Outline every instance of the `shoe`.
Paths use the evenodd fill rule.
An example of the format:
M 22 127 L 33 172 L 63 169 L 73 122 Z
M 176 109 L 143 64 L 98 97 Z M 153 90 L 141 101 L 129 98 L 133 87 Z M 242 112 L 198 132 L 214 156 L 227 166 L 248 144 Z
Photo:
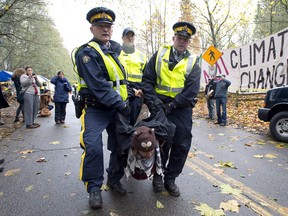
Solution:
M 0 120 L 0 125 L 4 125 L 5 124 L 1 121 Z
M 155 173 L 153 177 L 153 181 L 152 182 L 153 188 L 156 193 L 163 191 L 163 183 L 162 176 L 156 173 Z
M 123 188 L 122 184 L 120 182 L 114 183 L 107 182 L 107 186 L 113 190 L 114 191 L 122 195 L 125 195 L 127 192 L 127 190 Z
M 220 126 L 226 126 L 226 123 L 222 122 L 221 124 L 220 122 Z
M 89 193 L 89 204 L 90 208 L 95 209 L 101 208 L 102 206 L 102 200 L 101 191 L 97 191 L 95 192 Z
M 171 181 L 165 181 L 164 186 L 168 192 L 171 196 L 178 197 L 180 196 L 180 192 L 178 186 L 174 183 L 176 182 L 169 180 Z
M 61 125 L 62 124 L 65 124 L 65 121 L 64 120 L 60 120 Z
M 61 123 L 59 119 L 58 121 L 57 119 L 56 124 L 60 124 Z
M 0 167 L 0 171 L 1 173 L 4 169 L 4 167 Z
M 33 125 L 34 125 L 38 127 L 42 126 L 38 123 L 33 123 Z
M 0 162 L 1 165 L 5 160 L 6 159 L 1 159 Z
M 220 122 L 214 122 L 214 124 L 220 124 Z
M 31 124 L 33 125 L 28 125 L 27 124 L 26 129 L 32 129 L 40 127 L 36 125 Z
M 19 118 L 15 118 L 14 123 L 19 122 Z

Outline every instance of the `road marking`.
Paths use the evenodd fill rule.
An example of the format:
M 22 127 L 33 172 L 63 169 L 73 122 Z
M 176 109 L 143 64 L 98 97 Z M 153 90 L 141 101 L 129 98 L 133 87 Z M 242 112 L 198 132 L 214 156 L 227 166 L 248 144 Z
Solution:
M 275 201 L 269 199 L 260 193 L 255 191 L 242 183 L 232 178 L 226 174 L 216 175 L 212 176 L 214 167 L 203 161 L 198 158 L 193 158 L 191 163 L 188 159 L 185 164 L 196 172 L 204 177 L 208 180 L 213 184 L 220 186 L 226 182 L 230 184 L 232 188 L 236 187 L 241 189 L 243 194 L 237 195 L 233 195 L 237 200 L 243 203 L 254 211 L 260 215 L 267 216 L 272 216 L 273 214 L 264 209 L 261 205 L 257 204 L 254 200 L 258 200 L 263 206 L 265 206 L 271 210 L 280 214 L 281 215 L 288 215 L 288 208 L 277 204 Z

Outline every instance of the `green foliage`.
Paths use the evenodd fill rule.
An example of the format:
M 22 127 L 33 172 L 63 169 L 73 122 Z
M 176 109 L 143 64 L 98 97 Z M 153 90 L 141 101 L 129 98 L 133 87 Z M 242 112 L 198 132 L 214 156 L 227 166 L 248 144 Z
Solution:
M 0 64 L 0 69 L 5 69 L 11 71 L 18 67 L 32 66 L 35 72 L 49 78 L 53 76 L 60 70 L 66 71 L 65 75 L 69 78 L 75 77 L 74 73 L 72 73 L 72 65 L 68 51 L 63 47 L 61 38 L 59 33 L 55 28 L 53 23 L 48 15 L 45 1 L 37 0 L 16 0 L 10 1 L 0 1 Z M 1 8 L 5 8 L 5 10 L 1 12 Z
M 273 0 L 275 1 L 267 0 L 259 0 L 257 7 L 257 12 L 255 16 L 255 19 L 256 27 L 254 31 L 254 37 L 258 39 L 260 39 L 267 36 L 275 33 L 287 27 L 288 25 L 288 11 L 287 0 Z

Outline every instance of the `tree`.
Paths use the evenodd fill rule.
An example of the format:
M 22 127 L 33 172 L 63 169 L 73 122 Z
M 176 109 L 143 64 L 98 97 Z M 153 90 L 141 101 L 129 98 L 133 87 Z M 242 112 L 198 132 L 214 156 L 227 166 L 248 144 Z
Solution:
M 218 48 L 222 49 L 234 47 L 241 45 L 242 40 L 250 37 L 243 38 L 243 33 L 247 26 L 248 22 L 252 20 L 253 9 L 251 6 L 251 0 L 242 1 L 220 0 L 202 0 L 192 4 L 195 11 L 195 17 L 197 17 L 196 21 L 200 30 L 201 34 L 202 46 L 205 50 L 208 46 L 213 45 Z
M 255 22 L 257 26 L 254 31 L 254 37 L 259 39 L 267 36 L 277 32 L 287 27 L 288 25 L 288 19 L 287 0 L 259 0 L 257 7 L 257 12 L 255 16 Z
M 193 6 L 191 2 L 191 0 L 181 0 L 180 5 L 181 17 L 180 15 L 179 21 L 186 21 L 194 24 L 195 18 L 193 14 L 195 14 L 193 10 Z M 189 50 L 193 50 L 194 53 L 201 53 L 201 43 L 199 35 L 200 35 L 197 28 L 196 30 L 196 34 L 192 36 L 191 42 L 188 48 Z
M 54 24 L 48 15 L 45 1 L 37 0 L 21 0 L 3 1 L 0 1 L 0 22 L 0 48 L 0 68 L 12 71 L 17 67 L 21 67 L 32 66 L 36 72 L 44 76 L 50 77 L 60 70 L 68 71 L 72 71 L 72 64 L 67 50 L 63 47 L 59 32 L 55 29 Z M 76 76 L 72 72 L 70 77 Z

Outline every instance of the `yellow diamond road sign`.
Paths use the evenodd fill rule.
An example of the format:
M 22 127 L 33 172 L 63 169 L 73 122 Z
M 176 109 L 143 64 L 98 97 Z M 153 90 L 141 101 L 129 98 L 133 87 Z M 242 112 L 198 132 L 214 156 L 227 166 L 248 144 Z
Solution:
M 207 50 L 202 56 L 202 58 L 206 61 L 211 65 L 214 65 L 221 56 L 223 54 L 220 51 L 213 46 L 211 45 Z

